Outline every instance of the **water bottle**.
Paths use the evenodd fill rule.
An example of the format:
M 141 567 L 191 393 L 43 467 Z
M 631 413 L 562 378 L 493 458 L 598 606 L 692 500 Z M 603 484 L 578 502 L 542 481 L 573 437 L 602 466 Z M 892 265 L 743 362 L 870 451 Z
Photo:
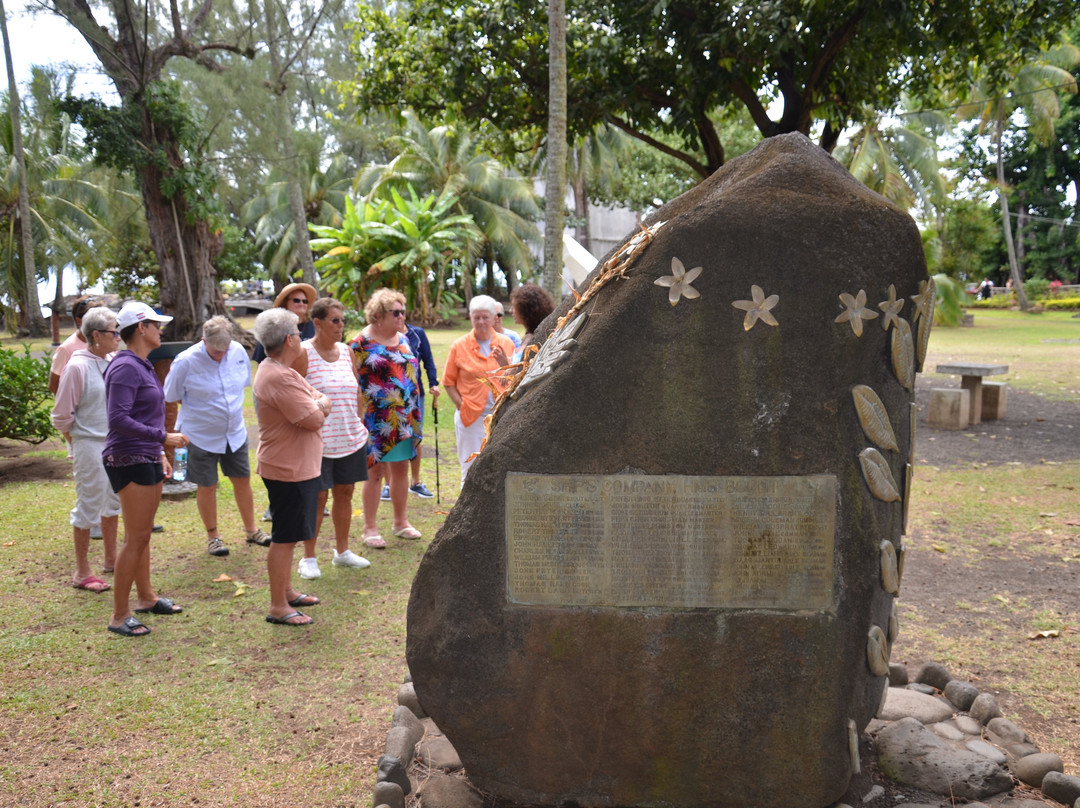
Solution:
M 182 482 L 186 480 L 187 472 L 187 467 L 188 449 L 185 447 L 179 447 L 174 450 L 174 461 L 173 466 L 172 479 L 177 482 Z

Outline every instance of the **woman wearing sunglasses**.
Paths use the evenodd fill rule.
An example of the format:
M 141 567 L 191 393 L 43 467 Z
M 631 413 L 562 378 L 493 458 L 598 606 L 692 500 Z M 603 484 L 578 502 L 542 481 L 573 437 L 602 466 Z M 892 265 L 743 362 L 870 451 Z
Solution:
M 130 595 L 132 583 L 136 588 L 135 612 L 162 615 L 178 615 L 183 609 L 168 598 L 158 597 L 150 582 L 150 539 L 165 477 L 172 472 L 165 455 L 165 447 L 187 446 L 188 440 L 181 432 L 167 433 L 165 427 L 165 403 L 162 387 L 148 358 L 150 352 L 161 345 L 161 326 L 173 317 L 159 314 L 145 303 L 131 301 L 122 308 L 117 317 L 117 326 L 127 349 L 117 353 L 105 373 L 108 432 L 102 456 L 112 488 L 119 496 L 124 525 L 124 541 L 117 554 L 114 573 L 113 614 L 107 629 L 124 636 L 144 636 L 151 631 L 132 614 Z
M 368 324 L 351 344 L 359 359 L 358 374 L 365 401 L 364 422 L 369 433 L 368 478 L 364 484 L 362 498 L 365 524 L 363 538 L 365 545 L 378 549 L 385 548 L 386 542 L 379 533 L 376 520 L 380 499 L 383 465 L 388 475 L 393 516 L 392 531 L 395 538 L 419 539 L 422 534 L 409 523 L 406 512 L 409 483 L 409 466 L 419 420 L 417 379 L 418 364 L 402 331 L 405 315 L 405 297 L 400 292 L 379 288 L 369 299 L 364 309 Z
M 349 548 L 349 531 L 352 517 L 354 485 L 368 478 L 367 457 L 368 432 L 362 420 L 363 406 L 356 370 L 358 355 L 342 342 L 345 321 L 343 304 L 332 298 L 319 298 L 311 308 L 311 317 L 315 327 L 315 337 L 302 343 L 304 350 L 291 366 L 314 388 L 331 399 L 332 409 L 321 429 L 323 442 L 319 498 L 315 533 L 305 543 L 305 552 L 299 563 L 299 574 L 304 579 L 320 578 L 316 549 L 328 496 L 333 491 L 332 519 L 335 537 L 334 566 L 366 568 L 370 563 Z

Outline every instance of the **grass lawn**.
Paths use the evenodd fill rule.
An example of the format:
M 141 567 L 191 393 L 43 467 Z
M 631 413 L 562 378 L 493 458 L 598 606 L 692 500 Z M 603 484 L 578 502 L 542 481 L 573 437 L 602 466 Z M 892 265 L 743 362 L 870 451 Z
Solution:
M 317 621 L 306 629 L 273 626 L 263 621 L 268 601 L 264 548 L 246 545 L 226 481 L 219 493 L 219 525 L 232 553 L 228 558 L 209 557 L 193 498 L 162 503 L 157 520 L 167 528 L 152 541 L 154 587 L 186 608 L 179 617 L 148 616 L 153 635 L 132 641 L 105 632 L 112 597 L 72 590 L 71 532 L 67 517 L 75 495 L 70 479 L 4 484 L 0 517 L 0 806 L 367 806 L 399 686 L 405 674 L 405 612 L 415 567 L 457 496 L 459 479 L 450 402 L 442 399 L 439 432 L 441 502 L 410 498 L 410 517 L 425 537 L 411 543 L 390 538 L 386 551 L 365 551 L 373 566 L 363 571 L 330 566 L 332 539 L 320 539 L 321 580 L 301 583 L 324 602 L 308 611 Z M 924 654 L 954 666 L 983 665 L 982 675 L 1029 700 L 1034 711 L 1079 711 L 1080 636 L 1063 630 L 1078 623 L 1077 593 L 1060 593 L 1060 609 L 1020 603 L 1006 582 L 993 581 L 984 600 L 948 601 L 946 619 L 925 603 L 905 603 L 898 651 Z M 965 506 L 979 489 L 1017 498 L 991 530 L 995 552 L 1048 553 L 1061 558 L 1080 550 L 1069 534 L 1047 535 L 1042 513 L 1076 513 L 1075 478 L 1080 465 L 1056 467 L 1039 477 L 1015 468 L 920 471 L 912 504 L 913 552 L 932 559 L 943 554 L 972 562 L 988 549 L 987 510 Z M 1080 344 L 1080 322 L 1067 315 L 979 311 L 974 329 L 935 329 L 926 370 L 936 362 L 963 360 L 1009 363 L 1009 383 L 1061 399 L 1080 400 Z M 995 643 L 995 632 L 980 633 L 977 645 L 957 645 L 942 621 L 985 614 L 1000 622 L 1018 610 L 1030 626 L 1059 627 L 1062 636 L 1037 647 L 1040 664 L 1023 664 L 1036 648 L 1028 642 Z M 428 331 L 440 370 L 458 329 Z M 1080 744 L 1080 729 L 1040 738 L 1053 751 Z M 54 442 L 34 450 L 62 461 L 63 449 Z M 435 458 L 425 460 L 424 481 L 434 490 Z M 436 437 L 429 412 L 425 445 L 432 455 Z M 390 536 L 388 506 L 379 513 L 383 536 Z M 255 481 L 257 512 L 267 505 L 262 485 Z M 93 541 L 90 558 L 99 573 L 101 544 Z M 992 679 L 1003 654 L 1014 664 Z M 354 518 L 353 537 L 359 537 L 361 522 Z

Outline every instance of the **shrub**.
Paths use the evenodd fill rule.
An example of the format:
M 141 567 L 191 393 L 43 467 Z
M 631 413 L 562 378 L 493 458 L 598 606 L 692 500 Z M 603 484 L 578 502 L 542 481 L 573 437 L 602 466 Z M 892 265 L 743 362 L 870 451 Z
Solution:
M 1050 281 L 1040 278 L 1033 278 L 1028 280 L 1024 281 L 1023 288 L 1028 300 L 1032 302 L 1050 297 Z
M 1050 299 L 1041 302 L 1045 310 L 1080 310 L 1080 297 L 1066 297 Z
M 1010 293 L 1009 294 L 997 295 L 988 300 L 973 300 L 965 304 L 965 307 L 975 309 L 1008 309 L 1017 305 L 1016 296 Z
M 31 357 L 29 344 L 24 344 L 24 350 L 22 354 L 10 349 L 0 349 L 0 437 L 38 444 L 50 438 L 54 433 L 51 423 L 51 394 L 48 387 L 49 365 L 47 360 Z

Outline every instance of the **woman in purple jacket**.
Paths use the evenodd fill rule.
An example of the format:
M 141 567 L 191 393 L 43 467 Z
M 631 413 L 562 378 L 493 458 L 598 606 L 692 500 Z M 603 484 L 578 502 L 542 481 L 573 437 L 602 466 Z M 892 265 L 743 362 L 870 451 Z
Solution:
M 107 630 L 125 636 L 144 636 L 151 631 L 132 614 L 129 601 L 132 582 L 136 587 L 135 612 L 171 615 L 183 611 L 171 599 L 156 596 L 150 582 L 149 542 L 162 492 L 163 479 L 171 471 L 163 448 L 187 446 L 187 438 L 181 433 L 167 433 L 165 429 L 165 405 L 162 387 L 147 356 L 161 344 L 160 326 L 173 318 L 160 315 L 144 303 L 134 302 L 124 305 L 116 318 L 126 349 L 117 353 L 105 374 L 108 432 L 102 456 L 112 489 L 119 495 L 124 526 L 124 541 L 117 554 L 114 576 L 114 608 Z

